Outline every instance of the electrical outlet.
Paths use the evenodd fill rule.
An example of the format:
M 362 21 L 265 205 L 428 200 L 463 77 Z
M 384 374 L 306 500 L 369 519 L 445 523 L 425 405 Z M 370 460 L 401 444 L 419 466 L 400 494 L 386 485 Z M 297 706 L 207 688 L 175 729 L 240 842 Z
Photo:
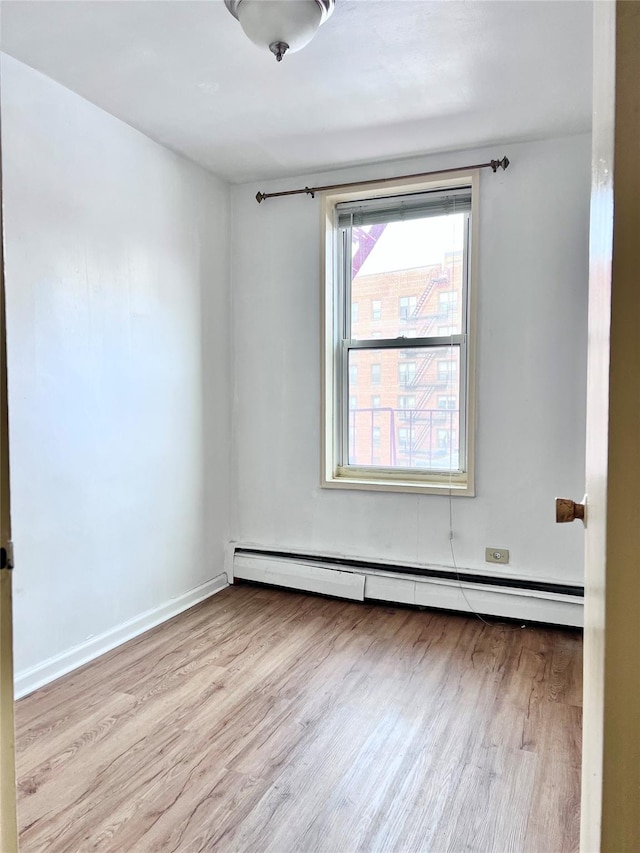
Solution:
M 485 548 L 485 561 L 490 563 L 509 564 L 509 550 L 501 548 Z

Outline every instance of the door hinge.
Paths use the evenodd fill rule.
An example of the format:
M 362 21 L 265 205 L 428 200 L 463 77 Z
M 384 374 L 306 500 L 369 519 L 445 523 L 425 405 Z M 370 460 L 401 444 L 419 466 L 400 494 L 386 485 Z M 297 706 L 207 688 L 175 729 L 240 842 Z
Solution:
M 10 570 L 14 568 L 14 555 L 13 542 L 9 541 L 5 549 L 5 547 L 0 548 L 0 570 L 5 569 Z

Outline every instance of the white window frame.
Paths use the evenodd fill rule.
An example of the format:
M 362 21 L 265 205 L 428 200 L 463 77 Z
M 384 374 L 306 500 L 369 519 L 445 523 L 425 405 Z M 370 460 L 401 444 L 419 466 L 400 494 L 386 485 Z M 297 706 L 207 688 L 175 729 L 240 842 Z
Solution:
M 321 198 L 322 251 L 323 325 L 322 348 L 322 468 L 321 485 L 326 488 L 339 488 L 474 496 L 476 378 L 475 373 L 475 333 L 476 319 L 479 171 L 450 172 L 434 180 L 417 181 L 412 179 L 383 183 L 374 182 L 359 190 L 326 191 Z M 344 310 L 338 289 L 337 205 L 342 202 L 375 199 L 405 194 L 461 187 L 471 187 L 472 198 L 466 274 L 468 287 L 464 314 L 466 318 L 466 334 L 450 338 L 464 338 L 460 368 L 462 385 L 461 408 L 466 400 L 465 415 L 461 423 L 461 439 L 466 445 L 466 464 L 461 472 L 366 467 L 343 464 L 344 438 L 343 414 L 349 388 L 340 372 L 345 361 L 340 352 L 344 344 L 340 334 L 343 324 Z

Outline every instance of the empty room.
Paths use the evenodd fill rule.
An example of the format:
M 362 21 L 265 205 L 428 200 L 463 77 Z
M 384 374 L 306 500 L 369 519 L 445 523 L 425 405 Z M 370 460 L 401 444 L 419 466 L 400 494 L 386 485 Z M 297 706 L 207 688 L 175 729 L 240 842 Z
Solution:
M 639 299 L 623 275 L 636 246 L 624 224 L 634 201 L 616 200 L 619 263 L 612 262 L 614 140 L 621 187 L 639 185 L 624 139 L 637 139 L 634 37 L 640 30 L 638 3 L 433 0 L 7 0 L 1 4 L 0 91 L 3 255 L 2 564 L 2 851 L 137 851 L 295 853 L 553 853 L 633 850 L 637 765 L 627 730 L 637 658 L 614 650 L 637 645 L 635 547 L 640 521 L 632 495 L 637 393 L 626 388 L 636 335 L 625 325 Z M 619 308 L 611 292 L 611 268 L 619 277 Z M 627 519 L 619 535 L 606 519 Z

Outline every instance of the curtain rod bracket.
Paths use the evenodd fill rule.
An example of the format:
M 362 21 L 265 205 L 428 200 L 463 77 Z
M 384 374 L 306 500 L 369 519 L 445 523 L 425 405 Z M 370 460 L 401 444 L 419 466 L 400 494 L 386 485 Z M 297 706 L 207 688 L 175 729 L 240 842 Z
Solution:
M 386 183 L 409 179 L 427 177 L 455 172 L 467 171 L 485 168 L 491 168 L 494 174 L 500 168 L 506 170 L 510 162 L 505 155 L 502 159 L 493 159 L 489 162 L 463 167 L 445 169 L 381 179 L 372 179 L 315 187 L 306 187 L 299 189 L 268 193 L 264 193 L 260 191 L 256 194 L 256 200 L 259 204 L 264 200 L 270 198 L 305 194 L 314 199 L 316 193 L 330 190 L 350 188 L 378 183 Z

